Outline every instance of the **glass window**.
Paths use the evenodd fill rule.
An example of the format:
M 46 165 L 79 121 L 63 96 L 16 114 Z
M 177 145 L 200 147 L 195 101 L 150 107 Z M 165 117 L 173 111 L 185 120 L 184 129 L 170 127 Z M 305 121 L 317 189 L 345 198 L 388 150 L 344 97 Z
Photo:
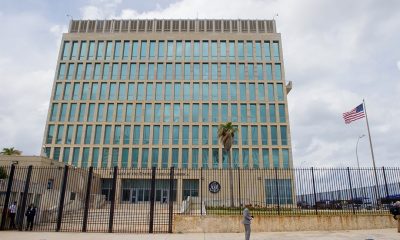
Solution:
M 185 59 L 188 60 L 191 58 L 191 42 L 189 41 L 185 41 Z
M 244 45 L 243 41 L 238 41 L 238 50 L 237 48 L 238 52 L 238 56 L 239 60 L 244 60 Z
M 212 70 L 212 74 L 211 79 L 213 80 L 217 80 L 218 78 L 218 65 L 213 63 L 214 64 L 211 64 L 212 69 L 210 70 Z
M 206 149 L 202 149 L 202 168 L 207 169 L 208 169 L 209 154 L 209 150 L 205 148 Z
M 71 144 L 72 142 L 72 134 L 74 130 L 74 126 L 72 125 L 68 125 L 66 130 L 65 143 L 67 144 Z
M 268 86 L 268 100 L 271 101 L 275 101 L 274 88 L 273 84 L 269 83 Z
M 256 91 L 255 89 L 255 85 L 254 83 L 250 83 L 249 86 L 249 95 L 250 101 L 255 101 L 256 99 L 256 94 L 255 96 Z
M 264 84 L 260 83 L 258 85 L 258 100 L 264 101 L 265 99 L 265 93 Z
M 175 56 L 177 60 L 180 60 L 182 57 L 182 41 L 176 41 L 176 52 Z
M 257 112 L 256 105 L 254 104 L 250 104 L 250 122 L 254 123 L 257 122 Z
M 136 65 L 135 63 L 131 63 L 130 66 L 130 80 L 132 80 L 136 79 Z
M 200 89 L 200 85 L 198 83 L 194 83 L 193 86 L 193 97 L 192 99 L 196 101 L 199 100 Z M 185 93 L 187 92 L 185 89 Z
M 198 122 L 199 120 L 199 104 L 193 104 L 192 107 L 192 113 L 191 111 L 192 117 L 192 122 Z
M 72 103 L 70 107 L 69 120 L 70 122 L 74 122 L 75 121 L 76 111 L 77 104 L 73 103 L 73 105 Z
M 180 90 L 181 92 L 180 88 L 181 90 L 181 85 L 180 83 L 176 83 L 175 85 L 174 83 L 174 100 L 181 100 L 181 95 Z
M 270 122 L 275 123 L 276 121 L 276 115 L 275 104 L 269 104 L 269 108 Z
M 218 104 L 212 104 L 212 122 L 219 122 L 219 113 Z
M 50 125 L 49 124 L 47 133 L 46 142 L 47 144 L 51 144 L 53 140 L 54 130 L 54 125 Z
M 182 78 L 182 64 L 178 63 L 176 63 L 175 66 L 175 79 L 177 80 L 181 80 Z
M 219 164 L 219 149 L 217 148 L 213 148 L 212 151 L 212 163 L 213 169 L 217 169 Z
M 118 71 L 119 65 L 117 63 L 113 63 L 115 64 L 112 64 L 112 68 L 111 77 L 112 80 L 116 80 L 120 77 L 118 75 Z
M 250 80 L 254 80 L 254 64 L 248 64 L 248 79 Z
M 281 144 L 284 145 L 288 145 L 287 132 L 287 128 L 286 126 L 282 126 L 280 127 L 281 133 Z
M 173 118 L 174 120 L 172 121 L 177 122 L 181 121 L 180 120 L 180 104 L 178 103 L 179 104 L 174 104 L 173 106 L 174 110 L 173 108 L 174 114 Z
M 103 67 L 103 74 L 102 79 L 104 80 L 108 80 L 109 78 L 109 64 L 107 63 L 105 63 Z
M 169 151 L 169 149 L 167 148 L 163 148 L 162 151 L 162 163 L 161 167 L 164 168 L 168 168 Z
M 56 142 L 54 143 L 58 144 L 61 144 L 62 142 L 64 131 L 64 125 L 58 125 L 57 130 L 57 135 Z
M 112 41 L 107 41 L 106 50 L 106 60 L 110 60 L 111 58 L 112 45 Z
M 86 109 L 86 105 L 85 103 L 81 103 L 80 106 L 79 110 L 78 119 L 79 122 L 83 122 L 84 120 L 85 115 L 86 115 L 85 111 Z
M 208 145 L 209 141 L 209 127 L 207 126 L 202 126 L 202 144 L 204 145 Z
M 120 144 L 121 132 L 121 126 L 117 125 L 114 128 L 114 133 L 113 144 Z
M 145 93 L 144 90 L 144 84 L 142 83 L 138 83 L 138 87 L 136 97 L 137 100 L 144 100 Z
M 249 150 L 247 148 L 243 148 L 245 149 L 242 149 L 242 164 L 244 169 L 248 169 L 249 167 Z
M 272 149 L 273 161 L 273 167 L 275 168 L 279 168 L 279 149 Z
M 266 64 L 266 68 L 267 80 L 271 80 L 273 79 L 272 76 L 272 65 L 270 64 Z
M 268 143 L 268 133 L 267 126 L 261 126 L 261 137 L 262 143 L 263 145 L 267 145 Z
M 119 60 L 121 52 L 121 43 L 120 41 L 116 41 L 115 43 L 114 52 L 114 60 Z
M 209 120 L 209 105 L 207 104 L 202 104 L 202 122 L 208 122 Z
M 131 126 L 127 125 L 124 126 L 123 139 L 123 144 L 130 144 L 130 136 Z
M 227 64 L 221 64 L 220 67 L 221 67 L 220 72 L 221 70 L 221 80 L 226 80 L 227 78 Z
M 135 121 L 137 122 L 141 122 L 142 120 L 142 104 L 136 104 L 135 115 Z
M 133 108 L 133 104 L 129 103 L 127 104 L 126 105 L 125 120 L 125 122 L 131 122 L 132 120 Z
M 97 121 L 100 122 L 104 121 L 104 104 L 102 103 L 101 102 L 98 106 Z
M 92 159 L 91 166 L 94 166 L 92 167 L 97 168 L 98 164 L 99 152 L 99 148 L 93 148 L 92 155 Z
M 246 45 L 247 51 L 247 58 L 251 59 L 252 57 L 253 59 L 253 42 L 251 41 L 247 41 Z
M 288 169 L 290 167 L 289 162 L 289 150 L 287 149 L 282 149 L 283 164 L 283 168 L 286 169 Z
M 164 41 L 159 41 L 158 44 L 158 59 L 161 60 L 164 58 L 164 51 L 165 53 L 164 45 Z
M 166 83 L 165 86 L 165 91 L 164 95 L 165 93 L 164 99 L 167 100 L 171 100 L 172 90 L 171 91 L 172 87 L 170 83 Z
M 188 145 L 189 143 L 189 126 L 183 126 L 182 133 L 182 144 L 184 145 Z
M 166 66 L 166 79 L 168 80 L 172 80 L 172 65 L 171 63 L 167 63 Z
M 107 113 L 106 121 L 108 122 L 112 122 L 113 121 L 114 109 L 114 104 L 108 104 Z
M 227 122 L 228 120 L 228 104 L 221 104 L 221 119 L 222 117 L 221 121 L 223 122 Z
M 120 83 L 119 86 L 118 96 L 118 100 L 125 100 L 126 98 L 126 96 L 125 83 Z
M 77 70 L 75 79 L 80 80 L 82 80 L 83 74 L 82 76 L 83 72 L 83 65 L 82 63 L 78 63 L 77 66 Z
M 163 144 L 169 144 L 170 132 L 170 126 L 163 126 Z
M 196 60 L 199 60 L 200 52 L 200 42 L 198 41 L 194 41 L 193 50 L 194 58 L 192 59 Z
M 161 122 L 161 104 L 157 103 L 156 105 L 155 103 L 154 114 L 154 122 Z
M 122 122 L 123 110 L 123 104 L 119 103 L 117 105 L 116 121 L 117 122 Z
M 104 47 L 104 43 L 103 41 L 99 41 L 98 43 L 97 54 L 96 59 L 98 60 L 102 60 L 103 58 Z
M 63 60 L 69 59 L 70 47 L 70 42 L 66 41 L 65 41 L 63 46 L 63 50 L 62 59 Z
M 54 96 L 54 100 L 59 100 L 61 99 L 62 89 L 62 84 L 60 83 L 56 83 L 55 93 Z
M 90 103 L 89 105 L 88 116 L 87 121 L 89 122 L 93 122 L 94 120 L 94 113 L 95 105 L 94 103 Z
M 126 80 L 127 78 L 127 63 L 122 63 L 121 68 L 121 75 L 120 79 L 122 80 Z
M 151 122 L 152 120 L 152 113 L 153 111 L 151 102 L 150 104 L 147 104 L 146 102 L 145 107 L 145 112 L 144 121 L 147 122 Z
M 149 54 L 150 59 L 154 59 L 155 55 L 155 41 L 150 41 L 150 45 Z
M 159 143 L 160 127 L 160 126 L 155 125 L 153 128 L 153 144 L 157 144 Z
M 286 105 L 282 104 L 277 105 L 279 106 L 279 122 L 281 123 L 285 123 L 286 121 L 285 106 Z
M 218 84 L 216 83 L 212 83 L 212 100 L 215 101 L 219 100 L 218 97 Z
M 192 148 L 192 169 L 198 169 L 198 161 L 199 149 L 197 148 Z
M 158 165 L 158 158 L 159 152 L 158 148 L 153 148 L 152 151 L 152 160 L 151 165 L 152 167 L 156 167 L 157 169 Z
M 101 138 L 102 126 L 100 125 L 96 125 L 95 130 L 94 144 L 100 144 Z
M 78 166 L 78 162 L 80 153 L 80 148 L 78 147 L 74 147 L 73 150 L 72 165 L 77 166 Z
M 235 42 L 233 41 L 229 41 L 229 59 L 231 60 L 235 60 Z
M 212 143 L 213 145 L 217 145 L 219 140 L 218 139 L 218 126 L 214 125 L 212 127 Z
M 240 104 L 241 112 L 241 122 L 247 122 L 247 105 L 245 104 Z
M 147 56 L 147 41 L 141 41 L 140 56 L 141 59 L 145 59 Z
M 57 120 L 58 108 L 58 104 L 54 103 L 53 102 L 50 116 L 50 121 L 55 121 Z
M 248 145 L 248 127 L 246 126 L 241 126 L 242 143 L 242 145 Z
M 208 80 L 209 78 L 209 66 L 208 64 L 204 64 L 203 62 L 202 67 L 202 77 L 203 77 L 202 79 L 204 80 Z
M 184 83 L 183 95 L 183 99 L 185 100 L 189 100 L 191 99 L 190 94 L 190 88 L 191 90 L 190 85 L 190 83 Z
M 147 79 L 150 80 L 154 80 L 154 65 L 153 63 L 149 63 L 148 66 L 148 70 L 147 77 L 148 75 Z
M 74 63 L 70 63 L 68 69 L 67 76 L 67 80 L 71 80 L 72 79 L 74 75 L 75 67 Z
M 81 99 L 83 100 L 87 100 L 89 96 L 89 83 L 83 83 L 82 95 Z
M 255 169 L 259 169 L 259 150 L 257 149 L 252 149 L 252 154 L 253 168 Z
M 191 78 L 191 70 L 190 63 L 185 63 L 184 66 L 184 79 L 186 80 L 190 80 Z
M 167 44 L 167 54 L 168 60 L 172 60 L 173 54 L 173 45 L 174 45 L 173 41 L 168 41 Z
M 129 58 L 130 42 L 128 41 L 124 41 L 123 52 L 122 60 L 123 58 L 123 60 L 127 60 Z
M 230 79 L 232 80 L 236 80 L 236 64 L 232 63 L 231 62 L 229 67 L 230 69 Z
M 262 64 L 257 64 L 257 78 L 258 80 L 262 80 L 264 79 L 263 76 L 263 71 Z
M 146 125 L 143 128 L 143 139 L 142 143 L 145 144 L 149 144 L 150 140 L 150 126 Z
M 231 121 L 234 122 L 238 122 L 238 113 L 237 104 L 231 104 Z
M 207 60 L 208 59 L 209 45 L 208 41 L 206 40 L 205 42 L 203 39 L 202 44 L 202 56 L 203 60 Z
M 212 41 L 211 44 L 211 55 L 213 60 L 216 60 L 218 56 L 217 53 L 217 41 Z
M 189 122 L 190 120 L 190 116 L 191 114 L 190 109 L 190 105 L 188 104 L 183 104 L 183 122 Z
M 270 168 L 269 157 L 269 150 L 267 149 L 262 149 L 262 155 L 263 163 L 263 167 L 266 169 Z
M 281 65 L 279 64 L 275 64 L 275 79 L 278 80 L 282 80 L 281 75 Z
M 164 78 L 164 64 L 162 63 L 158 63 L 157 66 L 157 80 L 163 80 Z
M 148 166 L 149 149 L 147 148 L 142 148 L 142 155 L 141 168 L 147 168 Z
M 148 83 L 146 89 L 146 100 L 152 100 L 153 98 L 153 85 L 152 83 Z
M 171 118 L 170 119 L 171 113 L 170 104 L 165 104 L 164 107 L 164 112 L 163 121 L 165 122 L 169 122 Z
M 133 100 L 135 98 L 134 91 L 134 83 L 128 83 L 128 100 Z
M 265 41 L 264 44 L 263 49 L 264 47 L 264 56 L 266 60 L 270 60 L 271 58 L 270 49 L 270 45 L 269 41 Z
M 241 63 L 240 65 L 239 63 L 239 80 L 245 80 L 245 65 Z
M 221 41 L 220 44 L 220 57 L 222 58 L 226 58 L 226 52 L 227 50 L 226 45 L 226 41 Z
M 260 41 L 256 41 L 255 45 L 256 55 L 256 59 L 260 61 L 261 59 L 261 43 Z
M 276 85 L 277 87 L 277 100 L 280 101 L 284 101 L 283 85 L 282 84 L 278 84 Z
M 209 84 L 207 84 L 203 83 L 202 86 L 202 100 L 208 100 L 209 98 Z
M 133 138 L 133 144 L 139 144 L 140 140 L 140 127 L 139 125 L 135 125 L 134 127 Z
M 140 63 L 139 66 L 139 80 L 144 80 L 145 78 L 146 69 L 144 68 L 146 68 L 146 64 L 142 63 Z
M 172 144 L 177 145 L 175 144 L 179 144 L 179 126 L 173 126 L 173 133 Z
M 132 160 L 131 164 L 132 168 L 136 168 L 138 167 L 139 153 L 139 149 L 137 148 L 133 148 L 132 151 Z
M 111 125 L 107 125 L 105 126 L 104 137 L 104 144 L 110 144 L 111 142 Z
M 72 43 L 72 47 L 71 60 L 75 60 L 77 59 L 78 49 L 78 42 L 75 41 Z
M 178 167 L 179 153 L 179 149 L 177 148 L 173 148 L 172 151 L 172 167 L 178 168 L 176 167 Z
M 258 127 L 256 126 L 251 126 L 251 130 L 252 142 L 253 145 L 258 145 Z
M 237 99 L 237 84 L 230 84 L 230 99 L 234 101 L 238 100 Z
M 122 168 L 127 168 L 128 164 L 128 159 L 129 149 L 127 148 L 123 148 L 122 151 L 122 155 L 121 164 Z
M 274 59 L 275 61 L 279 61 L 280 60 L 279 47 L 279 42 L 273 42 L 272 48 L 273 48 Z
M 117 92 L 117 90 L 116 83 L 110 83 L 109 95 L 109 99 L 112 100 L 116 100 Z
M 68 164 L 69 162 L 69 157 L 70 149 L 69 147 L 65 147 L 63 153 L 63 159 L 64 163 Z
M 272 145 L 278 145 L 278 141 L 277 130 L 277 126 L 271 126 L 271 141 Z
M 89 44 L 88 59 L 89 60 L 93 60 L 94 58 L 94 53 L 95 43 L 94 41 L 90 41 Z
M 62 103 L 64 104 L 61 104 L 61 109 L 59 119 L 60 122 L 65 121 L 66 117 L 67 104 L 66 103 Z

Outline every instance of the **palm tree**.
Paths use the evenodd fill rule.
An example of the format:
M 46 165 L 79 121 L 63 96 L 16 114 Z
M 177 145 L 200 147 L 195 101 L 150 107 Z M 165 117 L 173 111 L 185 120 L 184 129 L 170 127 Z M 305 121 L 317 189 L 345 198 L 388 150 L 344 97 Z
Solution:
M 12 148 L 3 148 L 2 152 L 0 152 L 0 155 L 21 155 L 22 153 L 22 151 L 15 149 L 13 148 L 15 147 L 10 147 Z
M 234 207 L 233 188 L 233 180 L 232 165 L 230 153 L 230 149 L 231 149 L 234 137 L 234 135 L 238 130 L 238 128 L 231 123 L 233 122 L 229 122 L 224 124 L 220 124 L 220 125 L 218 129 L 218 137 L 220 141 L 223 145 L 225 151 L 227 151 L 228 155 L 229 172 L 230 190 L 230 203 L 231 207 Z

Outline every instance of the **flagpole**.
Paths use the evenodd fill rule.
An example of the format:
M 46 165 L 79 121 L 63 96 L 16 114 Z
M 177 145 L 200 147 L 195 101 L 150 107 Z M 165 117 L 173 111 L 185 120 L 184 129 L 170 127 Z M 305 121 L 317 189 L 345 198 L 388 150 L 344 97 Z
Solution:
M 376 183 L 375 190 L 376 188 L 377 198 L 381 199 L 380 198 L 380 195 L 378 185 L 378 180 L 376 166 L 375 161 L 374 154 L 371 137 L 369 125 L 367 113 L 365 101 L 363 98 L 363 105 L 366 118 L 366 122 L 367 126 L 369 140 L 370 146 L 371 155 L 372 157 L 373 167 L 375 178 Z M 378 202 L 378 199 L 377 200 Z

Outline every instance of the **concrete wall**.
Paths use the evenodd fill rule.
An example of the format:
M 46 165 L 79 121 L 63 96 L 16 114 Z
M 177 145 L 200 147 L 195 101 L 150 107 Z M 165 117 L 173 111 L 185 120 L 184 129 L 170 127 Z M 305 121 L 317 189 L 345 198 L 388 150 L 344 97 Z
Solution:
M 359 215 L 350 215 L 346 216 L 256 216 L 251 225 L 252 231 L 257 232 L 301 231 L 315 231 L 320 230 L 324 231 L 339 230 L 375 229 L 394 228 L 397 226 L 397 222 L 389 215 L 367 215 L 363 216 Z M 174 233 L 217 232 L 243 232 L 244 228 L 241 222 L 243 216 L 197 216 L 175 215 L 174 218 Z

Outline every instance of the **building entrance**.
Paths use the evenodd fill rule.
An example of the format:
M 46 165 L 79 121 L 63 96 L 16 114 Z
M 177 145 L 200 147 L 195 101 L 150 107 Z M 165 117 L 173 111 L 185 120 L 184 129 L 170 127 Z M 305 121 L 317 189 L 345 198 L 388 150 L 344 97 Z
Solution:
M 151 180 L 147 179 L 123 179 L 122 182 L 122 202 L 129 203 L 141 203 L 150 201 L 151 187 Z M 155 201 L 161 203 L 168 203 L 169 195 L 169 180 L 156 180 L 155 189 Z M 176 198 L 176 179 L 174 182 L 174 188 L 172 198 L 174 202 Z

